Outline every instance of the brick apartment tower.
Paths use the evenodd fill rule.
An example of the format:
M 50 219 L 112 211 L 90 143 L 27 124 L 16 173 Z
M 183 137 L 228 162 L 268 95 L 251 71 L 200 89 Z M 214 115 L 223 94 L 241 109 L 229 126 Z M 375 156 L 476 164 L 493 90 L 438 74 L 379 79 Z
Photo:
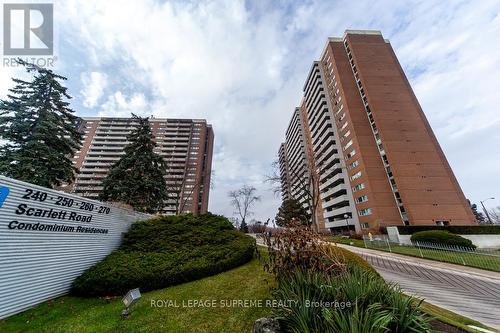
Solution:
M 475 223 L 473 215 L 454 175 L 398 61 L 390 44 L 378 31 L 353 31 L 347 30 L 343 38 L 329 38 L 319 61 L 314 63 L 305 85 L 302 107 L 306 109 L 303 125 L 308 127 L 314 155 L 309 157 L 314 168 L 321 173 L 320 189 L 322 194 L 322 206 L 326 229 L 336 231 L 351 225 L 358 231 L 378 231 L 380 226 L 399 225 L 466 225 Z
M 150 118 L 150 123 L 157 146 L 154 151 L 161 155 L 167 163 L 167 174 L 166 179 L 170 198 L 165 204 L 163 214 L 174 214 L 178 211 L 197 214 L 207 213 L 208 207 L 214 135 L 211 125 L 207 124 L 205 120 L 187 119 L 164 119 Z M 83 118 L 80 129 L 84 135 L 83 145 L 73 158 L 73 163 L 80 171 L 74 183 L 69 186 L 66 190 L 79 195 L 96 199 L 102 190 L 102 181 L 108 172 L 111 165 L 117 161 L 124 153 L 123 149 L 127 143 L 127 137 L 137 123 L 131 118 L 99 118 Z

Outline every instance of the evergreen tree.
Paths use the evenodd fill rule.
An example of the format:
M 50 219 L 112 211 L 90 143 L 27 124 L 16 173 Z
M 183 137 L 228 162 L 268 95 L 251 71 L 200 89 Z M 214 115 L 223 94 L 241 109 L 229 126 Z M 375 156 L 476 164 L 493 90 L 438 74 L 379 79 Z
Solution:
M 239 230 L 242 232 L 247 233 L 249 232 L 248 226 L 245 220 L 241 220 L 243 221 L 241 222 Z
M 289 225 L 293 220 L 305 225 L 310 225 L 310 215 L 307 211 L 297 200 L 293 199 L 287 199 L 289 200 L 284 200 L 281 206 L 278 210 L 275 220 L 277 225 L 281 227 L 285 227 Z
M 138 122 L 138 126 L 132 131 L 128 137 L 129 144 L 124 148 L 125 154 L 111 168 L 107 176 L 103 181 L 103 190 L 101 194 L 101 199 L 108 201 L 116 201 L 128 204 L 138 211 L 153 213 L 160 211 L 164 206 L 164 201 L 167 200 L 167 185 L 164 177 L 166 174 L 166 165 L 162 157 L 154 152 L 155 144 L 148 119 L 149 118 L 142 118 L 132 114 L 134 119 Z
M 0 138 L 7 142 L 0 149 L 0 174 L 20 180 L 50 188 L 73 181 L 78 170 L 73 166 L 70 159 L 81 144 L 82 136 L 77 129 L 79 118 L 74 115 L 66 100 L 72 98 L 67 94 L 67 89 L 59 82 L 67 79 L 51 71 L 23 61 L 19 59 L 18 63 L 24 66 L 29 73 L 35 73 L 31 82 L 13 78 L 15 85 L 10 91 L 6 99 L 0 101 Z

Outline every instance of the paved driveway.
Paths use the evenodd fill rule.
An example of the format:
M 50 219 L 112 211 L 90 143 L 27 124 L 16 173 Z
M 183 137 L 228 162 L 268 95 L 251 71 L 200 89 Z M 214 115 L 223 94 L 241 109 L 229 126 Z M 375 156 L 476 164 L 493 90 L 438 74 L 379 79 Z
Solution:
M 475 320 L 500 330 L 500 274 L 461 266 L 377 251 L 348 246 L 339 245 L 359 254 L 375 267 L 378 272 L 388 281 L 397 283 L 407 293 L 424 299 L 428 302 Z

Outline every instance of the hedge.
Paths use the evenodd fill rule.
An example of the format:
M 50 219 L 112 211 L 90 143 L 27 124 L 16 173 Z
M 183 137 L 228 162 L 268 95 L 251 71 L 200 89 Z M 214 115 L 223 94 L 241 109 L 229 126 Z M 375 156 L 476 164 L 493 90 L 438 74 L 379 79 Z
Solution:
M 196 217 L 192 215 L 170 216 L 164 216 L 141 222 L 134 223 L 130 229 L 125 235 L 121 246 L 103 260 L 87 270 L 73 282 L 71 290 L 72 295 L 89 297 L 123 295 L 129 290 L 137 287 L 144 291 L 159 289 L 216 274 L 241 265 L 251 260 L 255 250 L 255 239 L 236 230 L 226 218 L 209 214 Z
M 476 248 L 472 241 L 455 234 L 453 234 L 447 231 L 437 230 L 429 230 L 415 233 L 410 238 L 412 242 L 436 243 L 438 244 L 456 246 L 471 248 Z
M 489 234 L 493 234 L 497 235 L 500 234 L 500 225 L 482 225 L 460 226 L 434 226 L 431 225 L 427 226 L 397 226 L 400 235 L 411 235 L 417 232 L 423 231 L 434 230 L 441 230 L 448 231 L 453 234 L 470 235 Z

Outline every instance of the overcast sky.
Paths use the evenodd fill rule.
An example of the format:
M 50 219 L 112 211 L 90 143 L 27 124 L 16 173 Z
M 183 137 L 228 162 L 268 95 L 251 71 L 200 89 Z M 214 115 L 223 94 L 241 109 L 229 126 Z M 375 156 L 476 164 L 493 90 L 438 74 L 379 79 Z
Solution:
M 293 109 L 301 99 L 303 85 L 312 62 L 318 59 L 328 36 L 342 36 L 345 29 L 379 29 L 390 41 L 434 130 L 466 196 L 474 202 L 493 196 L 497 199 L 486 204 L 500 207 L 500 2 L 496 0 L 466 1 L 266 1 L 193 1 L 55 1 L 56 55 L 56 72 L 68 77 L 67 85 L 73 98 L 72 106 L 80 116 L 129 116 L 130 112 L 161 117 L 204 118 L 214 126 L 215 144 L 213 165 L 215 186 L 210 195 L 210 211 L 230 216 L 234 214 L 226 193 L 245 184 L 255 185 L 263 200 L 255 208 L 256 218 L 264 220 L 275 215 L 279 203 L 263 180 L 275 158 Z M 22 75 L 18 69 L 0 67 L 0 96 L 5 96 L 12 76 Z

